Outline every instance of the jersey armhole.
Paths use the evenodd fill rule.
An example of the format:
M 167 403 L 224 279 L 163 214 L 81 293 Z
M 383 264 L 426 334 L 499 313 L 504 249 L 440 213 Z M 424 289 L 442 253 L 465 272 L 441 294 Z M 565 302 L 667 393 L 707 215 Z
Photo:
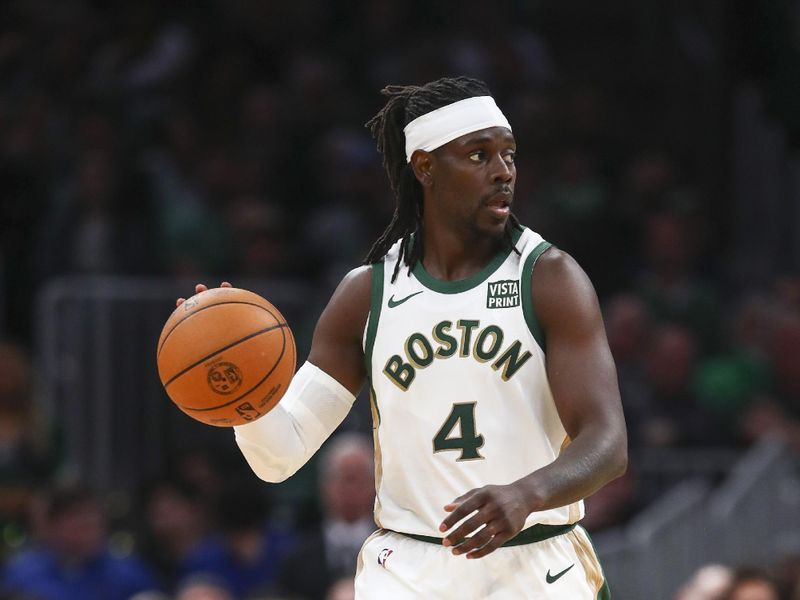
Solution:
M 527 325 L 532 335 L 544 353 L 546 353 L 546 344 L 545 336 L 534 310 L 532 296 L 532 277 L 535 264 L 539 257 L 548 249 L 553 245 L 550 242 L 542 241 L 532 250 L 525 260 L 523 267 L 521 278 L 521 287 L 523 314 Z
M 365 334 L 364 355 L 367 382 L 371 402 L 375 410 L 374 418 L 376 427 L 380 422 L 380 412 L 377 405 L 377 400 L 372 380 L 372 355 L 383 301 L 384 273 L 385 261 L 372 264 L 370 307 Z
M 371 370 L 371 365 L 372 353 L 383 300 L 384 274 L 384 262 L 381 262 L 372 264 L 370 306 L 365 335 L 364 350 L 365 364 L 368 375 Z

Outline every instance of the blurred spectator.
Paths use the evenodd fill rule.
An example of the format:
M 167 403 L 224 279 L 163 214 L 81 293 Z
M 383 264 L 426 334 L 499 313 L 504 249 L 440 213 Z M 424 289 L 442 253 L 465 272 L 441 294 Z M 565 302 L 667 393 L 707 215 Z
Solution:
M 225 585 L 234 597 L 239 598 L 272 588 L 276 580 L 278 565 L 292 542 L 290 533 L 270 524 L 270 508 L 263 483 L 251 477 L 241 475 L 226 482 L 217 499 L 215 515 L 217 530 L 193 549 L 184 561 L 182 571 L 185 576 L 196 574 L 212 575 Z
M 581 525 L 593 534 L 609 528 L 623 525 L 640 509 L 639 492 L 634 470 L 629 468 L 624 475 L 616 479 L 585 499 L 586 516 L 581 520 Z
M 774 377 L 773 388 L 757 396 L 741 415 L 740 424 L 742 435 L 749 443 L 769 435 L 776 436 L 792 446 L 795 450 L 800 451 L 800 315 L 784 313 L 776 317 L 768 351 Z
M 692 386 L 697 360 L 697 341 L 691 330 L 674 325 L 661 325 L 654 330 L 647 355 L 646 370 L 648 386 L 646 401 L 648 405 L 645 419 L 640 425 L 641 431 L 634 434 L 650 446 L 706 446 L 730 442 L 718 426 L 712 414 L 698 405 Z
M 648 400 L 648 386 L 645 360 L 648 352 L 648 345 L 651 340 L 651 320 L 646 304 L 634 294 L 618 294 L 610 299 L 604 308 L 604 317 L 609 345 L 616 364 L 621 396 L 628 430 L 629 444 L 633 447 L 643 444 L 644 424 L 651 416 Z
M 789 531 L 776 542 L 776 555 L 780 557 L 771 570 L 782 592 L 782 599 L 791 600 L 800 600 L 800 533 L 793 531 Z
M 362 131 L 335 127 L 320 139 L 314 150 L 319 176 L 318 186 L 320 205 L 304 219 L 302 234 L 305 251 L 312 264 L 326 266 L 328 270 L 320 273 L 328 282 L 337 281 L 354 265 L 358 263 L 367 252 L 374 235 L 391 219 L 390 202 L 386 201 L 385 185 L 373 141 Z
M 177 111 L 167 115 L 162 121 L 162 138 L 157 146 L 144 153 L 143 166 L 154 195 L 154 215 L 159 247 L 163 256 L 167 273 L 176 276 L 195 276 L 199 274 L 218 273 L 231 267 L 230 234 L 223 221 L 215 211 L 206 182 L 215 178 L 209 173 L 204 175 L 204 170 L 213 166 L 213 153 L 209 152 L 205 155 L 198 123 L 193 114 L 187 111 Z M 223 161 L 217 164 L 216 172 L 226 171 L 228 165 Z M 223 180 L 230 178 L 223 174 Z
M 53 450 L 52 440 L 47 427 L 33 402 L 33 381 L 32 368 L 26 354 L 16 345 L 0 342 L 0 526 L 4 539 L 3 550 L 0 554 L 0 561 L 8 550 L 15 549 L 24 543 L 29 535 L 27 519 L 28 510 L 35 490 L 46 483 L 54 471 L 56 462 Z
M 335 581 L 330 587 L 325 597 L 325 600 L 354 600 L 355 596 L 354 577 L 347 577 Z
M 161 592 L 157 591 L 149 591 L 145 592 L 137 593 L 128 600 L 171 600 L 171 597 Z
M 259 189 L 268 190 L 269 180 L 276 177 L 281 153 L 281 142 L 288 136 L 287 127 L 287 120 L 290 110 L 279 86 L 273 84 L 257 83 L 249 88 L 243 95 L 241 106 L 240 136 L 244 155 L 247 159 L 255 161 L 263 180 L 254 175 L 249 178 L 251 190 Z
M 732 583 L 733 579 L 733 570 L 723 565 L 715 564 L 711 564 L 702 567 L 695 572 L 689 580 L 681 588 L 676 595 L 675 600 L 722 600 L 723 595 Z
M 101 95 L 124 97 L 129 110 L 128 116 L 134 124 L 139 124 L 164 109 L 166 92 L 187 67 L 193 53 L 193 42 L 188 28 L 170 18 L 169 11 L 151 0 L 145 0 L 131 4 L 122 4 L 117 19 L 126 26 L 117 30 L 116 35 L 100 47 L 92 62 L 89 75 L 92 87 Z
M 0 334 L 8 332 L 16 338 L 24 340 L 29 338 L 32 325 L 30 320 L 32 305 L 31 299 L 36 289 L 36 275 L 31 266 L 35 249 L 34 238 L 44 211 L 50 180 L 41 175 L 46 171 L 49 157 L 46 131 L 54 109 L 53 104 L 43 95 L 33 98 L 12 99 L 4 85 L 0 92 L 0 205 L 3 209 L 0 213 Z M 22 45 L 23 34 L 17 32 L 0 38 L 0 56 L 11 47 Z
M 778 276 L 774 283 L 774 289 L 776 298 L 779 304 L 786 310 L 800 316 L 800 275 L 783 274 Z
M 661 207 L 670 190 L 675 188 L 678 182 L 678 168 L 674 160 L 663 151 L 647 150 L 637 154 L 625 165 L 621 168 L 622 198 L 617 207 L 618 213 L 631 224 L 643 223 L 644 215 L 653 213 Z
M 746 411 L 753 401 L 764 394 L 769 384 L 769 378 L 765 363 L 745 354 L 731 354 L 712 357 L 699 364 L 695 374 L 693 388 L 699 407 L 713 415 L 730 437 L 731 441 L 741 438 L 739 428 L 742 413 Z
M 42 598 L 38 596 L 34 596 L 26 593 L 8 592 L 4 590 L 0 590 L 0 600 L 42 600 Z
M 219 495 L 222 490 L 226 476 L 230 474 L 229 467 L 226 461 L 226 457 L 220 448 L 194 445 L 179 451 L 172 457 L 167 469 L 168 472 L 177 474 L 181 481 L 185 481 L 198 494 L 200 503 L 208 515 L 213 515 L 216 509 Z
M 791 417 L 800 419 L 800 311 L 794 314 L 788 315 L 776 323 L 776 330 L 770 348 L 770 358 L 774 369 L 775 387 L 775 393 Z
M 144 528 L 140 545 L 140 550 L 143 556 L 155 569 L 158 575 L 163 589 L 170 590 L 174 589 L 181 569 L 190 554 L 209 533 L 210 528 L 209 515 L 200 495 L 193 485 L 176 477 L 170 477 L 153 483 L 147 493 L 144 514 Z
M 756 360 L 766 362 L 769 357 L 769 347 L 776 320 L 779 316 L 785 314 L 785 310 L 773 294 L 753 290 L 744 293 L 736 300 L 732 310 L 727 337 L 728 344 L 734 352 L 742 353 L 752 357 Z
M 603 294 L 608 288 L 607 278 L 612 274 L 602 267 L 602 262 L 616 259 L 617 251 L 616 245 L 617 235 L 610 219 L 607 193 L 608 183 L 601 172 L 598 157 L 586 146 L 572 146 L 564 149 L 557 155 L 552 178 L 539 188 L 534 202 L 545 215 L 547 225 L 542 234 L 548 239 L 558 240 L 558 245 L 572 254 L 587 271 L 593 274 L 593 282 L 599 293 Z M 537 227 L 543 226 L 536 222 Z
M 373 453 L 371 441 L 366 435 L 357 433 L 343 433 L 335 436 L 324 448 L 321 456 L 319 482 L 323 516 L 319 529 L 309 532 L 287 556 L 280 569 L 279 580 L 281 590 L 288 594 L 295 594 L 310 600 L 325 600 L 326 591 L 339 579 L 345 577 L 354 577 L 357 556 L 364 541 L 375 529 L 373 514 L 375 491 Z
M 189 578 L 179 586 L 175 596 L 175 600 L 235 600 L 235 598 L 227 587 L 224 582 L 214 577 L 201 574 Z
M 646 302 L 652 315 L 656 320 L 673 322 L 691 330 L 697 338 L 699 352 L 704 353 L 716 350 L 719 342 L 719 306 L 714 287 L 711 282 L 700 277 L 698 260 L 699 240 L 703 233 L 696 219 L 675 209 L 654 213 L 647 218 L 641 232 L 645 268 L 639 277 L 638 292 Z
M 290 268 L 297 266 L 291 264 L 291 250 L 289 244 L 288 222 L 281 204 L 270 202 L 262 197 L 247 195 L 236 198 L 227 209 L 227 216 L 235 249 L 238 274 L 246 278 L 263 277 L 265 278 L 290 275 Z
M 739 568 L 733 574 L 732 581 L 726 591 L 720 596 L 720 600 L 781 600 L 780 592 L 776 583 L 768 574 L 758 569 L 746 568 Z
M 128 600 L 133 594 L 143 591 L 157 589 L 155 579 L 147 566 L 135 556 L 120 557 L 111 553 L 107 546 L 106 516 L 96 496 L 86 488 L 78 485 L 69 485 L 51 491 L 46 499 L 44 538 L 41 543 L 21 553 L 9 560 L 2 573 L 2 585 L 5 589 L 32 594 L 44 600 Z
M 38 270 L 42 279 L 65 274 L 90 274 L 95 275 L 119 273 L 135 274 L 152 271 L 155 258 L 152 232 L 150 228 L 151 200 L 149 192 L 142 179 L 132 172 L 127 172 L 109 151 L 93 150 L 80 155 L 73 179 L 54 198 L 39 233 L 38 248 Z
M 619 294 L 611 298 L 605 308 L 605 323 L 609 345 L 617 365 L 618 371 L 636 371 L 641 370 L 642 356 L 650 337 L 650 317 L 645 304 L 637 296 L 630 294 Z
M 721 425 L 734 437 L 749 443 L 752 439 L 742 440 L 739 426 L 743 414 L 756 398 L 764 396 L 771 387 L 772 375 L 768 355 L 776 319 L 776 305 L 774 299 L 761 294 L 749 294 L 734 307 L 727 324 L 727 347 L 724 352 L 710 357 L 700 362 L 697 369 L 693 386 L 699 405 L 711 412 L 719 419 Z

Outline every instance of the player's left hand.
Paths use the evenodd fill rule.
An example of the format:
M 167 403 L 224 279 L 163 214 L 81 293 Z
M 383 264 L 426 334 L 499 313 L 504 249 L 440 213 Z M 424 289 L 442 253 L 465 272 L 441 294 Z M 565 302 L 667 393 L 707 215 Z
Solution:
M 195 287 L 195 293 L 198 294 L 205 291 L 209 289 L 206 285 L 202 283 L 198 283 Z M 176 307 L 181 306 L 185 302 L 186 298 L 180 297 L 176 299 Z M 222 282 L 219 286 L 224 288 L 226 287 L 228 288 L 232 287 L 229 282 Z
M 465 554 L 468 559 L 480 558 L 489 554 L 520 532 L 529 513 L 523 492 L 513 484 L 508 485 L 490 485 L 471 490 L 445 506 L 444 510 L 450 513 L 440 525 L 440 531 L 447 532 L 464 518 L 469 517 L 444 538 L 443 545 L 453 547 L 453 554 L 458 555 Z

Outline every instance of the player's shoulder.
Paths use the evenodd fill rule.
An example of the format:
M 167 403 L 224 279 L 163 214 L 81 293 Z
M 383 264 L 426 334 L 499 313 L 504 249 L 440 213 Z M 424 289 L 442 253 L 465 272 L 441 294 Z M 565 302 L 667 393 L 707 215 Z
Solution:
M 357 347 L 360 342 L 360 333 L 365 326 L 370 307 L 372 275 L 370 265 L 355 268 L 350 271 L 342 278 L 319 319 L 315 332 L 315 338 L 326 339 L 351 340 Z
M 373 265 L 362 265 L 349 271 L 342 279 L 337 289 L 337 295 L 343 295 L 349 298 L 369 297 L 371 289 L 373 273 Z
M 577 283 L 583 281 L 588 282 L 588 276 L 576 260 L 567 252 L 551 244 L 537 259 L 534 271 L 534 278 L 533 285 L 554 284 Z
M 344 276 L 338 285 L 329 303 L 329 308 L 335 309 L 338 314 L 347 314 L 359 321 L 363 313 L 364 319 L 369 309 L 370 303 L 373 273 L 372 265 L 362 265 L 351 270 Z
M 551 245 L 537 260 L 531 281 L 533 306 L 543 322 L 548 322 L 569 320 L 597 312 L 597 299 L 594 287 L 588 275 L 574 258 L 568 252 Z

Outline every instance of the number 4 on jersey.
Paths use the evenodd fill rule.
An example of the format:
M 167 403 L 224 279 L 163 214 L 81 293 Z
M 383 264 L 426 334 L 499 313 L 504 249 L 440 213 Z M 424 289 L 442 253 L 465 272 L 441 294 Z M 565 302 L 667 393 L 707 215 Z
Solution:
M 484 445 L 484 436 L 476 434 L 475 417 L 475 402 L 470 403 L 458 403 L 454 404 L 451 412 L 434 438 L 433 443 L 434 452 L 460 450 L 462 455 L 455 460 L 470 460 L 484 458 L 477 450 Z M 460 437 L 450 437 L 457 425 L 460 430 Z

